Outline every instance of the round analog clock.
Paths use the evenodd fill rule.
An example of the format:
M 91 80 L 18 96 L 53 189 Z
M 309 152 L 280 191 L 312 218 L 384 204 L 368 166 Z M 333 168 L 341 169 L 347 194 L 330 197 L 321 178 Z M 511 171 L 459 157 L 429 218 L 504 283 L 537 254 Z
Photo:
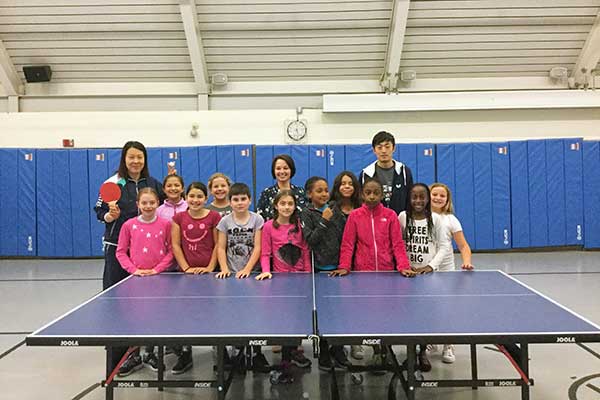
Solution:
M 301 141 L 306 137 L 307 133 L 307 126 L 304 121 L 298 120 L 293 120 L 288 123 L 286 130 L 287 136 L 290 140 L 295 141 Z

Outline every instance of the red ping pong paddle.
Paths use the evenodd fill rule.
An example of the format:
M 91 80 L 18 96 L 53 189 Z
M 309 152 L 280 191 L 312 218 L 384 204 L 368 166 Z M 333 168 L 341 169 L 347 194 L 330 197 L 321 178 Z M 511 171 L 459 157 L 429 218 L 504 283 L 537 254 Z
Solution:
M 121 195 L 121 190 L 118 184 L 111 182 L 106 182 L 100 186 L 100 195 L 103 201 L 107 203 L 115 202 L 120 199 Z

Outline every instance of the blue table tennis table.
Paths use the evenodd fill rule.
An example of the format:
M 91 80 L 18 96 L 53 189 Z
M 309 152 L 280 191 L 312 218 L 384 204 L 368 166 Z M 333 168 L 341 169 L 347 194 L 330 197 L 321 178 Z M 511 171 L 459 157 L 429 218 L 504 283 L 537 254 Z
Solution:
M 285 278 L 279 276 L 275 279 L 258 282 L 254 279 L 215 279 L 214 275 L 190 275 L 166 273 L 154 276 L 144 277 L 131 276 L 96 296 L 28 336 L 25 341 L 29 345 L 65 346 L 159 346 L 159 368 L 157 380 L 118 380 L 103 381 L 107 400 L 113 399 L 113 388 L 183 387 L 202 388 L 216 388 L 220 399 L 224 398 L 231 382 L 232 372 L 226 380 L 223 361 L 225 345 L 246 346 L 265 345 L 299 345 L 313 330 L 312 311 L 313 307 L 312 282 L 309 274 L 286 274 Z M 217 347 L 217 380 L 164 380 L 162 346 L 185 344 L 201 346 L 213 345 Z M 112 351 L 107 351 L 107 357 L 111 356 Z M 112 371 L 107 370 L 107 379 Z M 106 365 L 115 365 L 109 361 Z
M 400 379 L 408 400 L 414 400 L 416 388 L 459 387 L 482 387 L 521 386 L 522 399 L 529 399 L 529 387 L 534 382 L 529 377 L 528 358 L 528 344 L 533 343 L 571 343 L 600 341 L 600 327 L 578 315 L 501 271 L 455 271 L 423 275 L 408 279 L 395 272 L 383 273 L 353 273 L 346 277 L 334 279 L 321 275 L 316 278 L 316 307 L 318 315 L 318 335 L 332 344 L 386 345 L 392 353 L 391 345 L 407 345 L 407 362 L 401 367 L 394 356 L 390 371 L 394 373 L 392 379 Z M 471 380 L 417 380 L 415 376 L 416 348 L 420 344 L 471 344 Z M 476 344 L 499 344 L 518 349 L 519 367 L 523 378 L 478 379 Z M 337 397 L 336 381 L 333 374 L 332 397 Z M 395 387 L 393 380 L 389 386 L 391 392 Z
M 523 399 L 529 399 L 529 386 L 533 384 L 528 367 L 528 345 L 532 343 L 563 343 L 600 342 L 600 327 L 578 315 L 500 271 L 456 271 L 405 278 L 396 272 L 354 273 L 344 277 L 333 278 L 322 274 L 278 274 L 266 281 L 229 279 L 219 280 L 210 275 L 163 274 L 149 277 L 130 277 L 96 296 L 28 336 L 25 341 L 29 345 L 58 346 L 117 346 L 216 345 L 218 350 L 217 380 L 166 381 L 161 367 L 156 381 L 128 380 L 105 382 L 107 400 L 112 399 L 114 387 L 178 387 L 217 388 L 220 400 L 225 397 L 233 374 L 225 377 L 223 358 L 225 345 L 299 345 L 303 339 L 325 339 L 331 344 L 359 344 L 387 346 L 407 345 L 407 362 L 402 367 L 393 356 L 391 391 L 394 381 L 400 381 L 408 399 L 414 400 L 416 389 L 438 387 L 481 387 L 520 386 Z M 416 345 L 425 344 L 469 344 L 471 348 L 471 380 L 416 380 L 415 375 Z M 478 379 L 476 344 L 519 344 L 521 379 Z M 337 397 L 337 384 L 332 373 L 332 397 Z M 162 365 L 162 351 L 159 351 L 159 365 Z

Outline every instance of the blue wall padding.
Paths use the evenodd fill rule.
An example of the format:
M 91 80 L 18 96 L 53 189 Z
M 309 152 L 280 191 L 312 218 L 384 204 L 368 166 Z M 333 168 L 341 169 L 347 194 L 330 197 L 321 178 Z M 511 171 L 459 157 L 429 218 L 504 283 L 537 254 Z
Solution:
M 37 220 L 38 256 L 45 257 L 51 257 L 55 256 L 54 227 L 54 193 L 53 170 L 53 151 L 49 150 L 38 150 L 37 153 L 38 158 L 36 166 L 36 183 L 37 191 L 36 195 L 37 201 Z
M 89 209 L 88 205 L 90 204 L 88 185 L 89 178 L 88 173 L 88 158 L 87 149 L 68 150 L 70 170 L 71 209 L 72 223 L 72 227 L 71 231 L 73 247 L 73 256 L 78 257 L 88 257 L 91 253 L 91 233 L 90 226 Z
M 334 179 L 338 174 L 346 169 L 345 152 L 345 145 L 328 145 L 327 148 L 326 162 L 327 164 L 327 180 L 328 178 L 330 193 L 333 188 Z
M 567 244 L 566 233 L 566 215 L 565 192 L 564 144 L 562 139 L 545 140 L 546 150 L 546 177 L 547 199 L 547 208 L 546 215 L 548 227 L 548 246 L 563 246 Z
M 273 146 L 265 146 L 261 145 L 259 146 L 255 146 L 255 191 L 253 204 L 256 206 L 261 193 L 264 189 L 273 185 L 274 183 L 271 172 L 271 165 L 274 154 L 273 153 Z
M 198 148 L 198 158 L 200 170 L 199 175 L 200 182 L 207 184 L 208 180 L 212 174 L 218 171 L 217 166 L 217 155 L 215 146 L 202 146 Z M 231 180 L 234 178 L 230 176 Z
M 230 178 L 237 182 L 242 182 L 248 185 L 252 189 L 254 184 L 253 169 L 253 160 L 252 145 L 235 145 L 234 148 L 235 172 L 235 178 Z
M 455 213 L 462 225 L 464 234 L 467 241 L 473 249 L 476 249 L 475 225 L 474 202 L 474 188 L 473 163 L 472 144 L 456 144 L 454 149 L 455 159 L 455 179 L 456 187 L 454 193 Z
M 418 177 L 418 167 L 417 144 L 407 144 L 397 143 L 394 158 L 409 167 L 411 170 L 414 183 L 419 182 Z M 373 162 L 377 157 L 372 153 Z
M 107 149 L 108 161 L 108 173 L 105 178 L 106 179 L 111 176 L 117 173 L 119 168 L 121 153 L 122 153 L 121 149 Z M 150 175 L 154 176 L 152 170 L 150 170 Z
M 327 147 L 324 145 L 309 145 L 309 170 L 308 177 L 316 176 L 320 176 L 327 179 Z
M 417 168 L 415 182 L 421 182 L 429 185 L 435 182 L 435 146 L 432 144 L 417 144 Z
M 89 211 L 89 215 L 91 236 L 91 255 L 96 256 L 103 256 L 103 250 L 102 239 L 105 228 L 105 224 L 98 220 L 95 212 L 93 209 L 98 198 L 100 186 L 111 174 L 109 171 L 109 151 L 106 149 L 88 149 L 88 192 L 89 200 L 87 207 Z
M 295 175 L 292 179 L 292 183 L 300 187 L 304 187 L 306 181 L 309 177 L 309 145 L 291 145 L 291 155 L 294 161 L 296 167 L 296 171 Z
M 529 186 L 528 163 L 528 143 L 524 141 L 509 142 L 511 188 L 512 242 L 513 248 L 524 248 L 530 246 L 530 224 L 529 201 Z
M 494 248 L 493 241 L 493 214 L 492 191 L 492 183 L 491 146 L 489 143 L 475 143 L 472 145 L 473 153 L 473 182 L 474 196 L 473 200 L 474 206 L 475 230 L 475 243 L 477 249 L 490 249 Z
M 180 150 L 180 169 L 178 169 L 178 174 L 183 177 L 185 188 L 192 182 L 199 180 L 200 172 L 200 168 L 198 156 L 198 147 L 182 147 Z
M 493 218 L 493 249 L 506 249 L 511 248 L 512 233 L 511 232 L 511 212 L 510 195 L 511 191 L 510 184 L 510 162 L 509 147 L 507 141 L 500 143 L 491 143 L 491 150 L 492 176 L 492 196 Z
M 18 220 L 19 198 L 17 197 L 19 185 L 18 184 L 18 153 L 17 149 L 0 149 L 0 181 L 2 184 L 2 189 L 0 193 L 0 255 L 10 256 L 14 256 L 18 255 L 18 242 L 17 238 L 18 226 Z
M 366 144 L 360 145 L 346 145 L 345 160 L 346 158 L 346 169 L 352 172 L 359 178 L 360 173 L 362 169 L 376 160 L 376 156 L 374 154 L 370 145 Z
M 180 148 L 169 147 L 167 148 L 161 148 L 162 161 L 161 166 L 160 174 L 155 172 L 156 173 L 155 177 L 162 183 L 168 172 L 169 166 L 169 162 L 174 162 L 175 164 L 174 168 L 176 169 L 178 174 L 180 174 L 181 168 L 181 161 Z
M 232 180 L 237 181 L 235 171 L 236 173 L 235 164 L 235 156 L 234 147 L 231 145 L 223 145 L 219 146 L 215 146 L 216 154 L 217 168 L 214 172 L 219 172 L 223 173 L 232 179 Z M 208 184 L 208 180 L 212 174 L 211 173 L 203 183 Z
M 436 146 L 436 152 L 437 176 L 436 181 L 447 185 L 453 193 L 455 189 L 455 167 L 454 144 L 441 144 Z
M 563 139 L 564 149 L 565 192 L 566 216 L 566 237 L 567 245 L 582 245 L 584 240 L 583 181 L 583 166 L 582 162 L 583 142 L 580 138 L 578 139 Z
M 20 256 L 33 256 L 37 255 L 36 220 L 36 165 L 37 155 L 35 149 L 18 149 L 18 205 L 17 242 L 17 254 Z
M 147 148 L 148 162 L 148 166 L 150 175 L 155 178 L 162 183 L 163 175 L 164 177 L 163 168 L 167 166 L 163 161 L 162 148 Z
M 52 171 L 53 179 L 52 198 L 53 202 L 51 206 L 54 220 L 54 238 L 55 246 L 53 256 L 60 257 L 73 257 L 73 239 L 72 232 L 73 222 L 71 211 L 71 204 L 70 199 L 72 195 L 70 177 L 70 168 L 69 151 L 65 150 L 51 150 L 53 157 L 53 167 Z
M 600 248 L 600 153 L 600 142 L 596 141 L 583 141 L 583 171 L 584 197 L 584 232 L 585 248 Z
M 547 198 L 546 167 L 546 161 L 545 140 L 530 140 L 528 144 L 529 193 L 530 232 L 530 247 L 548 246 L 548 228 L 547 213 L 548 209 Z

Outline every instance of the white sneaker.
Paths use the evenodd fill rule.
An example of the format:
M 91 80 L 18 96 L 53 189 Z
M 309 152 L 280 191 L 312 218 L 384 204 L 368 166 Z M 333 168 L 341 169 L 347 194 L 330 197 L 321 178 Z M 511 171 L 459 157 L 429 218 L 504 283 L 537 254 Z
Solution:
M 434 353 L 438 352 L 438 345 L 432 344 L 428 344 L 426 348 L 426 351 L 429 353 Z
M 444 345 L 443 347 L 442 356 L 442 360 L 444 363 L 451 364 L 455 362 L 454 347 L 453 345 Z
M 364 357 L 364 350 L 362 346 L 360 345 L 352 345 L 351 347 L 351 351 L 350 353 L 351 357 L 357 360 L 362 360 Z

